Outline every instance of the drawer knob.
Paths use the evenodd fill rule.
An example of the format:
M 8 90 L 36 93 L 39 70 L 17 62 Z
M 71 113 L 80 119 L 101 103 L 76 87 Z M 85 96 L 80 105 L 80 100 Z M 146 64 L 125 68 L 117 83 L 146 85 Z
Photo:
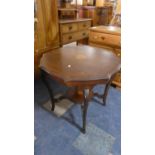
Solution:
M 71 40 L 72 38 L 72 36 L 69 36 L 68 39 Z
M 102 40 L 106 39 L 104 38 L 106 37 L 101 37 Z
M 97 39 L 99 37 L 95 36 L 94 35 L 94 39 Z
M 86 24 L 83 24 L 83 27 L 86 27 Z
M 87 35 L 85 34 L 87 33 L 83 33 L 83 36 Z
M 69 26 L 69 30 L 73 29 L 72 28 L 72 26 Z

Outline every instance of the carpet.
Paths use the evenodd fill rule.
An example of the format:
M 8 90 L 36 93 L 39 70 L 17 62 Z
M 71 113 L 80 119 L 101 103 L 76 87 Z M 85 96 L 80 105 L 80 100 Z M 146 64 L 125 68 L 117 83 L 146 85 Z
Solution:
M 49 95 L 47 90 L 45 86 L 41 80 L 36 80 L 34 87 L 34 132 L 35 136 L 34 145 L 34 154 L 37 155 L 121 155 L 121 92 L 115 88 L 111 87 L 107 98 L 107 106 L 101 106 L 101 100 L 97 98 L 92 99 L 88 108 L 86 134 L 81 133 L 80 131 L 82 123 L 81 110 L 80 106 L 73 103 L 67 100 L 62 100 L 61 103 L 57 103 L 56 106 L 55 112 L 50 111 L 51 107 L 49 99 Z M 55 95 L 63 94 L 68 88 L 60 84 L 53 80 L 49 80 L 51 88 L 52 86 Z M 104 89 L 104 85 L 98 85 L 94 88 L 94 92 L 103 93 Z
M 78 149 L 84 154 L 82 155 L 108 155 L 111 150 L 111 148 L 114 142 L 115 138 L 109 134 L 107 133 L 103 130 L 99 128 L 93 124 L 89 123 L 87 126 L 87 130 L 86 134 L 81 133 L 74 142 L 73 145 L 74 146 Z

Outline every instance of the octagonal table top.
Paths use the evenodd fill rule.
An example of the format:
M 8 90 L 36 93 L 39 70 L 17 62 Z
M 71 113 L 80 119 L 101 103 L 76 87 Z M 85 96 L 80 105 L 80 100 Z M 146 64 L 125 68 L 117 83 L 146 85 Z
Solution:
M 107 80 L 111 78 L 111 76 L 120 70 L 121 62 L 120 58 L 118 58 L 115 54 L 108 50 L 83 45 L 81 46 L 72 46 L 64 47 L 57 49 L 51 51 L 44 54 L 43 55 L 40 62 L 40 68 L 50 75 L 55 77 L 63 81 L 64 83 L 71 82 L 82 81 L 80 82 L 99 80 Z

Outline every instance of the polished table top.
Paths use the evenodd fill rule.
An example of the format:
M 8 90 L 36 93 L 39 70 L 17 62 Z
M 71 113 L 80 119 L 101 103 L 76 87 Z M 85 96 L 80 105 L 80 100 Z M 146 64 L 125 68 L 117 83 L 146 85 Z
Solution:
M 98 48 L 83 45 L 81 46 L 70 46 L 57 49 L 54 50 L 44 54 L 41 59 L 40 66 L 40 68 L 50 75 L 56 77 L 61 80 L 65 83 L 70 82 L 83 81 L 104 80 L 102 79 L 108 80 L 112 77 L 111 76 L 120 70 L 120 66 L 121 60 L 116 55 L 109 51 L 104 49 Z

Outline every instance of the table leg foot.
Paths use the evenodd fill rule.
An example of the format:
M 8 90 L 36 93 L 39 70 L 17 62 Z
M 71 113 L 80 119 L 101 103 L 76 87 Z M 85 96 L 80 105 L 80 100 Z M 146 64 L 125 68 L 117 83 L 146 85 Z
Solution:
M 55 103 L 52 103 L 52 106 L 51 111 L 54 111 L 55 107 Z
M 82 113 L 83 121 L 83 129 L 82 130 L 84 134 L 86 131 L 86 119 L 88 106 L 88 103 L 84 103 L 82 112 L 83 114 Z
M 108 82 L 106 85 L 105 90 L 103 96 L 103 106 L 107 105 L 106 104 L 106 100 L 108 92 L 110 87 L 110 83 Z

